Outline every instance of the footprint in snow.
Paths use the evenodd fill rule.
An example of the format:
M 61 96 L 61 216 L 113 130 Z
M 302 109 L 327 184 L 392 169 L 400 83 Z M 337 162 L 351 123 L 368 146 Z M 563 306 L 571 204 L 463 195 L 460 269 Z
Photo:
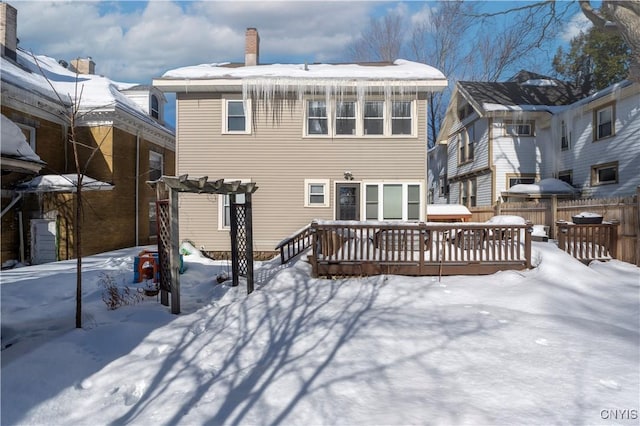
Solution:
M 535 340 L 535 343 L 542 346 L 548 346 L 548 344 L 549 344 L 547 340 L 543 338 L 540 338 Z

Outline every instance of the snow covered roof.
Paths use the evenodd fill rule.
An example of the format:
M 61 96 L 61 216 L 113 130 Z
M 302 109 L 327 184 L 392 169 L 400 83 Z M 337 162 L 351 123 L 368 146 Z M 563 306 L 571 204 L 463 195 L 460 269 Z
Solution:
M 440 90 L 447 86 L 447 80 L 443 73 L 432 66 L 402 59 L 398 59 L 392 63 L 360 64 L 277 64 L 233 67 L 228 63 L 214 63 L 183 67 L 167 71 L 160 79 L 154 79 L 154 85 L 166 91 L 186 91 L 187 87 L 214 90 L 213 80 L 220 86 L 251 86 L 269 89 L 274 86 L 295 91 L 303 87 L 331 88 L 336 93 L 339 87 L 349 87 L 362 88 L 376 86 L 387 88 L 396 87 L 408 87 L 414 90 Z
M 150 117 L 139 106 L 120 91 L 136 87 L 139 83 L 127 83 L 117 82 L 100 75 L 86 74 L 78 74 L 60 65 L 56 59 L 42 55 L 34 55 L 18 48 L 16 63 L 2 56 L 1 61 L 1 78 L 3 85 L 7 83 L 32 93 L 38 97 L 42 97 L 60 105 L 59 94 L 66 107 L 78 99 L 80 112 L 112 110 L 116 108 L 123 110 L 140 120 L 154 127 L 170 131 Z
M 76 192 L 78 183 L 77 174 L 51 175 L 41 175 L 34 178 L 29 181 L 17 185 L 16 191 L 21 192 L 33 193 L 56 192 Z M 113 190 L 113 185 L 105 182 L 99 181 L 85 175 L 82 180 L 82 191 L 107 190 Z
M 561 180 L 553 178 L 547 178 L 533 184 L 520 184 L 512 186 L 509 190 L 503 192 L 503 194 L 511 196 L 511 195 L 522 196 L 536 196 L 555 195 L 572 196 L 577 194 L 579 190 Z
M 4 115 L 1 115 L 1 129 L 0 150 L 3 157 L 9 157 L 21 160 L 43 163 L 39 156 L 36 154 L 30 146 L 21 130 L 16 124 Z
M 334 79 L 399 80 L 442 80 L 446 78 L 442 72 L 428 65 L 401 59 L 398 59 L 391 64 L 379 65 L 363 65 L 354 63 L 348 64 L 278 64 L 236 67 L 227 67 L 228 63 L 220 63 L 204 64 L 179 68 L 165 72 L 162 78 L 195 79 L 229 78 L 233 79 L 252 78 L 273 78 Z

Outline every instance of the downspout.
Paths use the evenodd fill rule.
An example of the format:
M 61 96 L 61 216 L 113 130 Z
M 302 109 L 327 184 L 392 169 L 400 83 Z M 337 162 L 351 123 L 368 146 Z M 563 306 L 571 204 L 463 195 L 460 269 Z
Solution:
M 136 155 L 135 188 L 135 245 L 138 246 L 139 244 L 139 188 L 140 158 L 140 134 L 139 130 L 136 134 Z

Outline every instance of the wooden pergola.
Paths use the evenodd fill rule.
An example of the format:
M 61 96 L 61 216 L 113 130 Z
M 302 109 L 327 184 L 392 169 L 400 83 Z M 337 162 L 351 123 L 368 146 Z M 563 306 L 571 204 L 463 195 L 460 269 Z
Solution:
M 169 307 L 169 292 L 171 296 L 171 313 L 180 314 L 180 283 L 179 274 L 181 266 L 180 255 L 178 193 L 184 193 L 229 195 L 230 200 L 230 214 L 232 269 L 232 286 L 238 286 L 240 276 L 246 277 L 248 294 L 253 291 L 253 252 L 252 207 L 251 196 L 258 188 L 255 183 L 243 183 L 239 181 L 225 182 L 222 178 L 215 181 L 209 181 L 207 176 L 190 180 L 186 174 L 177 177 L 169 176 L 163 176 L 156 181 L 149 181 L 149 185 L 156 189 L 157 203 L 158 245 L 160 276 L 160 285 L 161 303 Z M 237 195 L 244 195 L 244 202 L 238 202 Z

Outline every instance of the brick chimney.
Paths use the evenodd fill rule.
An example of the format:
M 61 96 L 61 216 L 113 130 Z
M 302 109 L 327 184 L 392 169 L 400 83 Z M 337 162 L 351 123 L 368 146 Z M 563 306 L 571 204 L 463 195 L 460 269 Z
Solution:
M 256 28 L 247 28 L 245 36 L 245 66 L 254 66 L 259 64 L 259 45 L 260 39 Z
M 70 69 L 75 72 L 79 74 L 95 74 L 95 63 L 90 56 L 86 58 L 79 58 L 71 60 Z
M 17 35 L 17 10 L 9 4 L 2 2 L 0 5 L 0 48 L 2 56 L 7 57 L 15 61 L 17 57 L 16 51 L 18 42 Z

